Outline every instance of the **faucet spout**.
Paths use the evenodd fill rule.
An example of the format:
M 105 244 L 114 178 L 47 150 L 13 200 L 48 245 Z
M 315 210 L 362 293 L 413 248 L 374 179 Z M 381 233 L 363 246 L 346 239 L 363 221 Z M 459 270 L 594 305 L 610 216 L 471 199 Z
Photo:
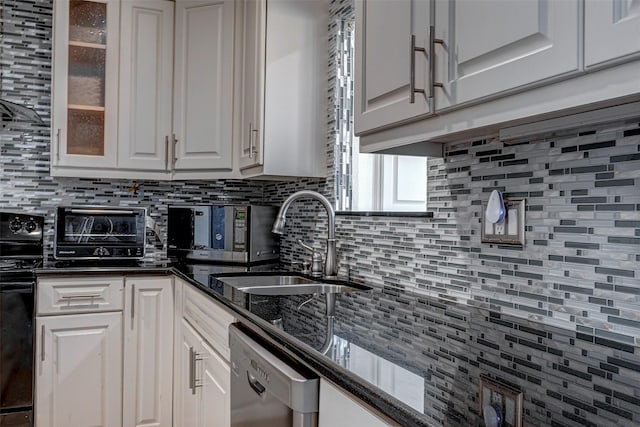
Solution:
M 324 270 L 325 276 L 332 277 L 337 275 L 337 262 L 335 232 L 335 212 L 329 200 L 321 194 L 310 190 L 303 190 L 292 194 L 284 201 L 277 215 L 273 225 L 272 232 L 278 234 L 283 234 L 286 220 L 286 215 L 287 211 L 293 202 L 302 198 L 309 198 L 317 200 L 322 204 L 327 212 L 328 223 L 327 249 Z

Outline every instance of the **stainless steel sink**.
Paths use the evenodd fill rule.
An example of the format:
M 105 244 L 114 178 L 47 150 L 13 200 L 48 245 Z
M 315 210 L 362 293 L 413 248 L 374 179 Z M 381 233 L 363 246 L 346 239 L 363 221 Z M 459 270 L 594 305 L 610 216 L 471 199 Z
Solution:
M 260 295 L 293 295 L 316 294 L 340 293 L 361 290 L 366 290 L 366 288 L 359 288 L 341 284 L 326 283 L 294 275 L 251 275 L 247 276 L 240 276 L 219 278 L 219 280 L 244 293 Z
M 248 275 L 246 276 L 241 276 L 227 277 L 220 279 L 224 282 L 236 288 L 240 288 L 256 286 L 287 286 L 305 284 L 314 284 L 318 283 L 317 281 L 303 277 L 294 275 Z

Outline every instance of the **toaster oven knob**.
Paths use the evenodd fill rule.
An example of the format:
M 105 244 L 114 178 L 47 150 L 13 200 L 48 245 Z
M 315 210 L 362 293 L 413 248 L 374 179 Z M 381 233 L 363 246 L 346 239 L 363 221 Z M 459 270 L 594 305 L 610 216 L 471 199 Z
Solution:
M 29 220 L 24 226 L 25 229 L 29 234 L 37 229 L 37 225 L 35 221 L 31 220 Z
M 14 233 L 17 233 L 22 229 L 23 225 L 19 218 L 15 218 L 11 220 L 10 221 L 8 226 L 10 231 Z
M 108 250 L 106 248 L 102 247 L 95 248 L 94 255 L 99 256 L 109 256 L 110 254 Z

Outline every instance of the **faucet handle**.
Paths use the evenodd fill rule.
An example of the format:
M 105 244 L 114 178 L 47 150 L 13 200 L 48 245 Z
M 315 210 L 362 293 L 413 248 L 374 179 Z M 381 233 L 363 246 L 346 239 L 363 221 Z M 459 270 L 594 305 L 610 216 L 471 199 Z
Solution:
M 307 275 L 311 273 L 311 262 L 304 260 L 306 261 L 299 262 L 301 261 L 295 261 L 290 264 L 293 266 L 300 266 L 303 274 L 307 274 Z
M 324 267 L 322 257 L 322 255 L 309 245 L 305 243 L 300 239 L 296 242 L 303 248 L 308 251 L 312 254 L 312 262 L 311 275 L 315 277 L 321 277 L 323 273 Z

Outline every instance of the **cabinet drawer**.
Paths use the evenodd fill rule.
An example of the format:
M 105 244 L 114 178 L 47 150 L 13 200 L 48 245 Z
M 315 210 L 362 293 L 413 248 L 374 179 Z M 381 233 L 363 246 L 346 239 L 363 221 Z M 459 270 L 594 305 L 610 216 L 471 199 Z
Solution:
M 123 307 L 123 295 L 124 277 L 112 277 L 80 278 L 53 278 L 39 279 L 37 287 L 37 315 L 58 314 L 64 314 L 113 311 L 121 311 Z
M 229 325 L 237 320 L 233 316 L 213 301 L 189 285 L 183 286 L 183 316 L 213 348 L 217 352 L 228 361 L 230 360 L 229 347 Z

